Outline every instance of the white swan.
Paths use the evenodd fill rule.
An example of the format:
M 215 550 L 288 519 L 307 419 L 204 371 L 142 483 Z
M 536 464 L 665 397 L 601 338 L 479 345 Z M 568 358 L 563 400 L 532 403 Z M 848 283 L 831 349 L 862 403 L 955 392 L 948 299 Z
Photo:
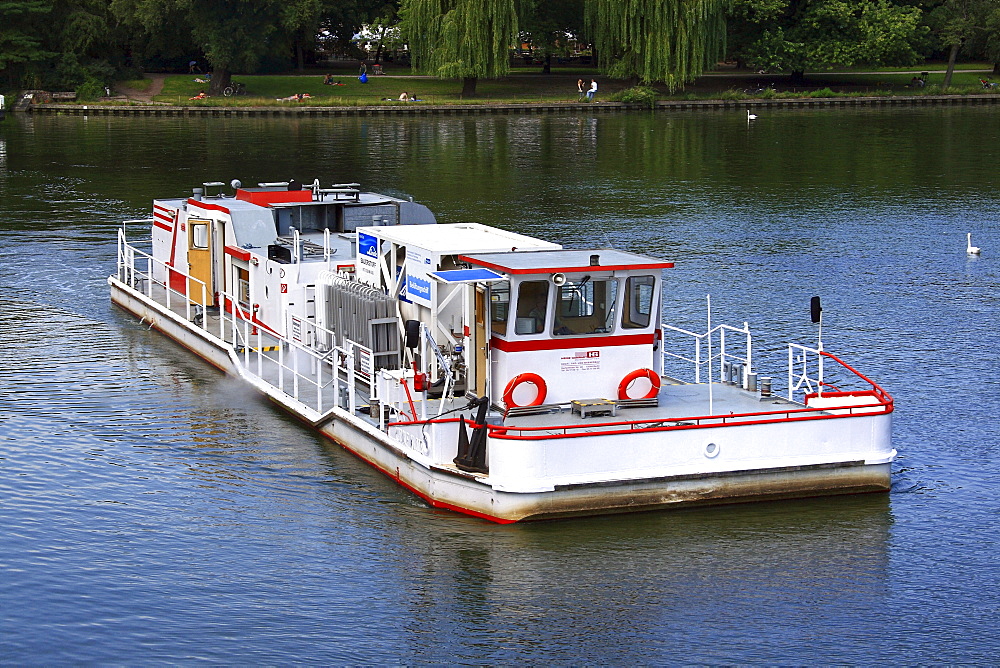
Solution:
M 757 115 L 751 113 L 749 109 L 747 111 L 747 117 L 748 121 L 755 120 L 757 117 Z
M 972 254 L 977 255 L 981 253 L 981 248 L 971 245 L 971 233 L 967 233 L 967 254 Z

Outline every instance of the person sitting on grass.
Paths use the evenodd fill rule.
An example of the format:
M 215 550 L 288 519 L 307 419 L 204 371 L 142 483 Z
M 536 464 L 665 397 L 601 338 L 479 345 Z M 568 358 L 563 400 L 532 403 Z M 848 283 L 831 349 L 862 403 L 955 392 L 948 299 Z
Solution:
M 398 101 L 403 101 L 405 102 L 410 100 L 408 99 L 410 99 L 408 95 L 405 91 L 403 92 L 402 92 L 398 98 Z
M 208 97 L 204 90 L 202 90 L 195 96 L 188 99 L 191 100 L 198 100 L 205 99 Z

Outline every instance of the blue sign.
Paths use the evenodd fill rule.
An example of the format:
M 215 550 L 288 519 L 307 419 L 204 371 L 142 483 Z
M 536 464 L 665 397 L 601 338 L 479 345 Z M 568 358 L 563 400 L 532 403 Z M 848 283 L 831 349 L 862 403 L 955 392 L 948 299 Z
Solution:
M 378 251 L 379 241 L 375 236 L 362 232 L 358 232 L 358 255 L 365 256 L 371 258 L 378 258 Z
M 424 279 L 412 276 L 407 276 L 407 292 L 411 297 L 428 301 L 430 300 L 430 284 L 429 280 Z

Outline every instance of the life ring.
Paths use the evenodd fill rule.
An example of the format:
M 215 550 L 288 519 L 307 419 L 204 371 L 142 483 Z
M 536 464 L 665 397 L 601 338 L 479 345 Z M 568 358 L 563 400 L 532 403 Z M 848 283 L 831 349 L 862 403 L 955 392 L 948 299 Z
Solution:
M 503 395 L 504 404 L 509 408 L 541 405 L 544 401 L 547 391 L 547 387 L 543 378 L 537 374 L 533 373 L 523 373 L 512 378 L 506 386 Z M 535 385 L 537 392 L 536 396 L 533 401 L 522 406 L 513 402 L 513 394 L 516 388 L 523 383 L 529 383 Z
M 640 378 L 645 378 L 649 380 L 651 387 L 647 394 L 639 399 L 650 399 L 656 397 L 661 387 L 661 380 L 657 373 L 651 369 L 647 368 L 642 368 L 634 371 L 625 376 L 618 386 L 618 399 L 623 400 L 636 399 L 628 395 L 628 390 L 631 384 L 636 380 Z

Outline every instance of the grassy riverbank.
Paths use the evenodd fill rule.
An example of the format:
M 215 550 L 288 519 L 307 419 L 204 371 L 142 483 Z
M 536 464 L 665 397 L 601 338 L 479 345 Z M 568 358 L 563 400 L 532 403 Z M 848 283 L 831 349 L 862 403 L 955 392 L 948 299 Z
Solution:
M 587 88 L 592 77 L 599 82 L 598 101 L 618 101 L 629 86 L 626 82 L 606 78 L 587 68 L 555 69 L 549 74 L 542 74 L 537 67 L 516 69 L 502 80 L 479 80 L 476 98 L 461 99 L 461 82 L 411 74 L 408 69 L 389 70 L 385 76 L 370 75 L 366 84 L 360 82 L 353 66 L 350 71 L 343 69 L 306 74 L 234 76 L 233 81 L 245 84 L 247 95 L 190 99 L 209 88 L 202 75 L 176 74 L 161 76 L 163 86 L 153 95 L 149 94 L 150 79 L 124 83 L 122 89 L 128 99 L 178 106 L 245 107 L 321 106 L 325 107 L 430 104 L 508 104 L 578 102 L 577 81 L 582 78 Z M 653 87 L 652 95 L 661 100 L 764 99 L 837 96 L 977 94 L 985 92 L 979 79 L 998 81 L 987 64 L 964 64 L 955 71 L 950 88 L 943 89 L 944 65 L 932 65 L 914 69 L 826 73 L 807 75 L 805 82 L 795 82 L 787 75 L 762 74 L 723 69 L 708 73 L 682 91 L 671 93 L 662 87 Z M 404 102 L 397 100 L 402 92 L 417 97 L 418 102 Z M 924 78 L 924 86 L 911 86 L 914 77 Z M 325 74 L 333 74 L 333 85 L 324 84 Z M 298 100 L 286 99 L 299 94 L 308 94 L 306 98 Z M 122 104 L 121 96 L 103 103 Z

